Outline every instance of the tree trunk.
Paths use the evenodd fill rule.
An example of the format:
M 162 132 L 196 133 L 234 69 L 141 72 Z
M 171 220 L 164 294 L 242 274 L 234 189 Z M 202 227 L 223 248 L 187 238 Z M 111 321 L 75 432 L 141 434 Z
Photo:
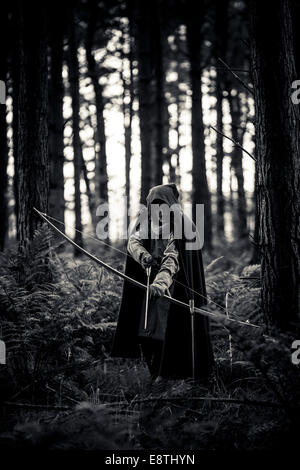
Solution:
M 176 89 L 176 133 L 177 137 L 176 154 L 176 183 L 180 189 L 181 184 L 180 159 L 180 154 L 182 147 L 180 141 L 181 136 L 180 127 L 181 123 L 182 103 L 181 96 L 180 83 L 184 80 L 181 66 L 182 56 L 181 57 L 180 36 L 178 29 L 175 34 L 175 40 L 177 56 L 176 66 L 176 70 L 178 79 L 178 85 Z
M 291 14 L 293 25 L 294 48 L 295 65 L 297 74 L 297 78 L 299 79 L 300 75 L 300 38 L 299 23 L 300 9 L 300 5 L 299 0 L 292 0 L 291 3 Z
M 13 46 L 12 59 L 10 67 L 11 72 L 12 92 L 13 115 L 12 119 L 13 141 L 13 150 L 14 172 L 13 182 L 14 202 L 14 213 L 16 220 L 16 229 L 18 226 L 18 172 L 18 166 L 17 162 L 18 156 L 18 107 L 20 72 L 20 23 L 20 16 L 17 5 L 15 2 L 12 12 L 12 42 Z M 18 237 L 18 229 L 17 232 L 17 239 Z
M 6 104 L 0 104 L 0 252 L 4 249 L 8 225 L 7 195 L 7 186 L 8 182 L 7 171 L 8 156 L 7 135 L 6 110 Z M 0 48 L 1 52 L 0 71 L 0 79 L 6 86 L 7 72 L 7 57 L 5 45 L 5 40 L 7 29 L 7 7 L 4 5 L 1 17 L 0 34 Z
M 216 72 L 216 90 L 215 88 L 216 100 L 217 128 L 220 132 L 223 132 L 223 94 L 224 80 L 223 75 L 218 66 L 218 57 L 224 58 L 226 51 L 227 27 L 227 14 L 228 4 L 227 0 L 220 1 L 216 0 L 215 7 L 215 50 Z M 217 220 L 216 227 L 218 235 L 224 235 L 224 210 L 223 181 L 223 162 L 224 158 L 223 141 L 223 136 L 217 132 L 216 139 L 217 185 Z
M 224 235 L 224 201 L 222 185 L 223 185 L 223 162 L 224 158 L 223 141 L 223 136 L 217 132 L 216 137 L 216 156 L 217 190 L 217 218 L 216 227 L 218 236 Z M 216 81 L 216 102 L 217 124 L 217 129 L 221 132 L 223 132 L 223 115 L 222 106 L 223 96 L 222 85 L 220 81 L 220 74 L 217 70 Z
M 132 128 L 133 112 L 134 90 L 133 60 L 132 40 L 129 27 L 127 32 L 123 33 L 122 67 L 122 72 L 121 76 L 123 88 L 123 101 L 122 108 L 123 106 L 124 129 L 125 151 L 125 185 L 126 207 L 126 226 L 128 229 L 130 222 L 130 218 L 129 214 L 131 193 L 130 188 L 130 168 L 132 152 Z M 125 61 L 129 67 L 129 77 L 126 77 L 125 70 Z M 124 47 L 127 41 L 129 50 L 128 53 L 124 52 Z
M 63 70 L 63 24 L 59 19 L 55 32 L 52 33 L 49 39 L 50 43 L 50 70 L 49 93 L 49 149 L 50 173 L 49 214 L 64 223 L 65 202 L 64 195 L 64 125 L 63 108 L 64 88 L 62 72 Z M 65 229 L 61 225 L 59 229 Z
M 300 245 L 299 222 L 300 218 L 299 129 L 299 107 L 291 102 L 291 84 L 297 78 L 293 50 L 292 26 L 289 0 L 276 0 L 270 9 L 267 4 L 258 0 L 252 0 L 250 13 L 252 56 L 252 72 L 255 95 L 256 117 L 256 128 L 258 183 L 258 204 L 260 224 L 259 231 L 259 241 L 262 259 L 262 307 L 267 324 L 275 324 L 286 329 L 291 322 L 299 322 L 300 304 Z M 266 25 L 268 25 L 268 30 L 266 35 Z
M 88 204 L 92 222 L 92 224 L 95 228 L 96 224 L 96 213 L 95 200 L 92 193 L 90 186 L 90 181 L 86 164 L 83 153 L 82 144 L 81 142 L 80 151 L 81 167 L 82 173 L 86 188 L 86 193 L 88 201 Z
M 93 1 L 89 3 L 91 6 L 85 47 L 88 67 L 88 74 L 90 77 L 93 85 L 95 96 L 96 113 L 97 123 L 97 129 L 96 136 L 99 149 L 98 148 L 97 169 L 98 175 L 96 175 L 96 184 L 98 188 L 98 193 L 99 203 L 108 202 L 108 185 L 107 162 L 106 140 L 105 125 L 104 111 L 103 88 L 99 81 L 99 73 L 92 49 L 93 49 L 94 38 L 96 27 L 96 5 Z
M 174 150 L 170 148 L 169 136 L 170 126 L 170 114 L 168 108 L 168 103 L 166 99 L 164 99 L 163 108 L 164 106 L 163 115 L 163 156 L 169 168 L 169 176 L 168 180 L 170 184 L 171 182 L 176 183 L 176 167 L 177 159 L 175 165 L 172 162 L 172 157 L 174 153 Z M 164 163 L 162 160 L 162 164 Z
M 79 79 L 78 47 L 78 41 L 75 23 L 75 16 L 72 10 L 70 21 L 69 34 L 68 63 L 69 73 L 70 93 L 72 100 L 72 116 L 73 138 L 73 154 L 74 176 L 75 206 L 75 241 L 78 245 L 83 246 L 82 234 L 81 205 L 81 197 L 80 184 L 82 164 L 80 134 L 80 118 L 79 114 L 80 110 Z M 81 252 L 75 248 L 74 253 L 78 257 Z
M 155 0 L 155 29 L 154 33 L 155 37 L 155 48 L 154 52 L 155 62 L 155 107 L 155 155 L 154 178 L 153 185 L 160 185 L 163 181 L 163 161 L 164 127 L 165 95 L 164 97 L 164 80 L 163 47 L 164 43 L 163 38 L 162 24 L 160 0 Z
M 254 217 L 254 226 L 252 248 L 252 255 L 251 259 L 250 264 L 260 264 L 259 242 L 259 213 L 257 201 L 257 179 L 258 181 L 257 174 L 257 161 L 255 164 L 255 176 L 254 191 L 253 195 Z
M 17 228 L 20 249 L 25 244 L 27 239 L 33 239 L 34 231 L 41 225 L 41 221 L 33 210 L 34 206 L 45 213 L 48 209 L 48 190 L 49 186 L 48 149 L 47 104 L 48 104 L 47 67 L 46 14 L 44 4 L 26 5 L 21 1 L 19 6 L 20 24 L 20 37 L 19 60 L 20 74 L 18 88 L 18 128 L 17 163 L 16 167 L 18 176 L 18 221 Z
M 243 151 L 235 145 L 232 151 L 231 163 L 234 170 L 237 183 L 237 190 L 238 194 L 237 203 L 237 213 L 238 217 L 237 224 L 237 229 L 238 237 L 241 239 L 248 237 L 247 218 L 247 210 L 244 186 L 244 179 L 242 162 L 243 156 Z M 229 92 L 228 98 L 232 122 L 231 123 L 231 131 L 233 140 L 240 143 L 242 146 L 243 142 L 243 132 L 241 128 L 241 119 L 240 100 L 238 94 L 234 95 L 234 96 Z
M 152 183 L 151 178 L 152 169 L 151 160 L 152 124 L 152 88 L 151 80 L 152 76 L 151 57 L 151 33 L 150 22 L 151 4 L 148 2 L 141 2 L 136 0 L 134 13 L 135 23 L 135 34 L 138 64 L 138 90 L 139 112 L 141 151 L 141 203 L 145 204 L 147 195 L 150 189 Z
M 190 16 L 187 21 L 187 43 L 190 62 L 190 71 L 192 95 L 192 148 L 193 158 L 192 181 L 192 191 L 193 217 L 195 221 L 196 204 L 204 204 L 205 217 L 204 232 L 204 245 L 206 249 L 210 250 L 212 246 L 212 231 L 211 208 L 211 198 L 208 186 L 206 170 L 204 134 L 204 129 L 202 107 L 202 101 L 201 78 L 202 74 L 201 65 L 201 34 L 200 30 L 203 19 L 202 14 L 198 15 L 198 1 L 192 0 L 190 8 Z

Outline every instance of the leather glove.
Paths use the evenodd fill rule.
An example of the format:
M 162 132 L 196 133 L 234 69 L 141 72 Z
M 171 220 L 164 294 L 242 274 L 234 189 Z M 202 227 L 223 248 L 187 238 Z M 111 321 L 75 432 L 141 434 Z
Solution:
M 150 286 L 150 297 L 159 297 L 164 295 L 171 285 L 173 281 L 172 277 L 169 271 L 167 270 L 163 270 L 158 273 L 155 278 L 153 282 Z
M 146 269 L 146 268 L 151 266 L 153 262 L 153 259 L 151 255 L 147 252 L 141 254 L 140 262 L 143 268 Z

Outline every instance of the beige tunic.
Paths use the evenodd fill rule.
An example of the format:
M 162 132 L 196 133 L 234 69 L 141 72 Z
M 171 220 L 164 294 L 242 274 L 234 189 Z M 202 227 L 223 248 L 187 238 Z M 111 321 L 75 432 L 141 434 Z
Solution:
M 127 249 L 130 255 L 139 263 L 141 263 L 142 254 L 150 253 L 154 260 L 154 264 L 151 269 L 150 283 L 158 287 L 165 292 L 168 291 L 172 294 L 174 281 L 173 280 L 179 269 L 179 256 L 173 234 L 171 233 L 169 239 L 151 239 L 151 248 L 149 252 L 143 245 L 143 241 L 139 236 L 138 231 L 129 237 Z M 144 330 L 145 304 L 145 300 L 142 308 L 139 326 L 139 336 L 163 340 L 165 335 L 169 308 L 170 304 L 167 299 L 161 297 L 153 299 L 150 299 L 148 309 L 148 317 L 147 328 Z

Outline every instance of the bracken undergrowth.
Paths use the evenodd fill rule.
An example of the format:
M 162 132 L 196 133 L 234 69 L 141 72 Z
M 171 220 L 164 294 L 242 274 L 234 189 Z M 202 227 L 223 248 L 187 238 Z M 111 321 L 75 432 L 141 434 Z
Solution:
M 122 291 L 122 281 L 92 262 L 83 258 L 74 259 L 71 252 L 55 245 L 47 228 L 43 226 L 35 235 L 34 240 L 26 245 L 22 252 L 6 251 L 0 255 L 0 332 L 7 349 L 7 364 L 0 366 L 1 421 L 0 428 L 0 448 L 65 449 L 152 449 L 218 450 L 273 449 L 280 443 L 281 448 L 294 447 L 300 420 L 300 382 L 299 367 L 291 363 L 293 336 L 274 330 L 266 330 L 260 303 L 260 265 L 249 265 L 250 253 L 229 246 L 225 256 L 205 256 L 207 292 L 209 301 L 206 308 L 213 314 L 218 313 L 221 317 L 210 322 L 215 358 L 214 372 L 207 383 L 194 383 L 190 380 L 152 383 L 144 362 L 109 358 L 109 353 Z M 92 243 L 88 248 L 119 270 L 125 269 L 123 256 Z M 243 325 L 230 320 L 243 321 Z

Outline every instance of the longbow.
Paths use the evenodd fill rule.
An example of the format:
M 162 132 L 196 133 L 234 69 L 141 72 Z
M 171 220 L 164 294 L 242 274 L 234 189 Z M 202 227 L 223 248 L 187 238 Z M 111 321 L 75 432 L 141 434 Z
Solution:
M 47 218 L 47 214 L 43 213 L 34 207 L 33 206 L 34 211 L 52 228 L 71 244 L 88 257 L 99 265 L 103 267 L 112 273 L 140 288 L 147 290 L 147 286 L 142 283 L 119 271 L 115 268 L 106 263 L 95 256 L 89 252 L 79 245 L 68 236 L 60 230 Z M 251 326 L 257 328 L 261 328 L 257 325 L 253 325 L 253 324 L 229 318 L 221 314 L 209 312 L 205 310 L 198 307 L 194 307 L 194 312 L 199 313 L 205 316 L 210 317 L 224 321 L 229 321 L 241 324 L 242 325 Z M 190 311 L 190 305 L 184 302 L 174 298 L 165 294 L 163 297 L 169 301 L 182 307 Z

